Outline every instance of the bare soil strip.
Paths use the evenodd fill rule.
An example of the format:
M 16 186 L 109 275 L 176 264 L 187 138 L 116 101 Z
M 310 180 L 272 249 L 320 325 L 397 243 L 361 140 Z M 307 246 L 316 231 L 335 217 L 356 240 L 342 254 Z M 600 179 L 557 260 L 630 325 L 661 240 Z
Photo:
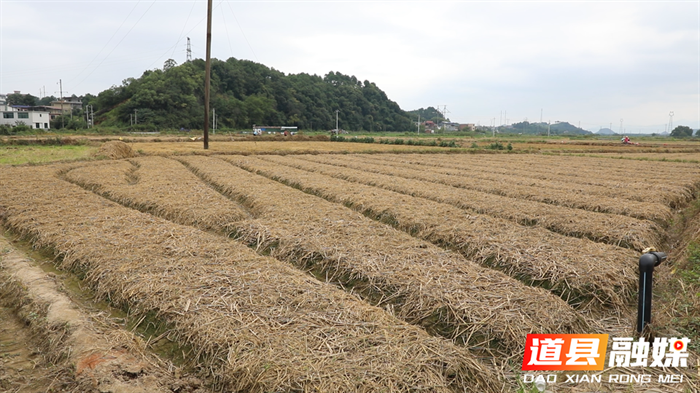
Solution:
M 169 326 L 169 335 L 176 341 L 193 346 L 189 358 L 200 366 L 203 374 L 222 390 L 256 392 L 279 391 L 376 391 L 401 392 L 419 389 L 437 392 L 465 391 L 480 392 L 500 391 L 503 384 L 465 349 L 443 339 L 428 336 L 423 330 L 400 321 L 379 308 L 371 306 L 329 284 L 322 283 L 287 264 L 255 253 L 247 247 L 195 229 L 179 225 L 121 206 L 55 177 L 57 167 L 8 168 L 0 173 L 0 202 L 4 225 L 32 240 L 35 246 L 52 248 L 62 259 L 61 268 L 82 271 L 98 297 L 129 309 L 132 315 L 142 315 Z
M 624 308 L 634 292 L 637 278 L 633 268 L 637 254 L 627 249 L 596 243 L 589 240 L 566 237 L 538 227 L 526 227 L 501 219 L 470 213 L 447 204 L 439 203 L 297 169 L 270 162 L 271 158 L 242 157 L 237 159 L 229 159 L 237 165 L 334 202 L 341 203 L 375 219 L 385 222 L 420 238 L 461 253 L 467 258 L 489 267 L 496 268 L 531 285 L 545 287 L 575 306 L 614 307 Z
M 625 215 L 636 218 L 665 221 L 672 215 L 669 207 L 656 203 L 628 201 L 622 201 L 618 199 L 572 193 L 565 191 L 544 189 L 537 187 L 508 184 L 505 179 L 501 182 L 487 181 L 449 173 L 436 167 L 427 167 L 416 169 L 409 165 L 380 165 L 369 163 L 361 157 L 349 155 L 340 157 L 324 155 L 325 156 L 304 156 L 308 160 L 372 172 L 445 184 L 461 188 L 470 189 L 514 198 L 525 199 L 556 205 L 582 209 L 591 211 Z
M 516 355 L 522 348 L 527 331 L 585 331 L 589 329 L 578 314 L 564 302 L 543 289 L 528 287 L 500 272 L 484 268 L 453 253 L 446 251 L 330 202 L 251 173 L 214 157 L 180 157 L 197 174 L 227 196 L 244 203 L 258 219 L 238 232 L 251 243 L 268 249 L 272 256 L 286 260 L 362 295 L 371 303 L 393 308 L 396 315 L 411 323 L 423 326 L 430 332 L 475 345 L 492 345 L 509 355 Z
M 547 175 L 539 177 L 530 170 L 529 166 L 520 166 L 511 164 L 507 168 L 503 165 L 486 163 L 472 156 L 446 156 L 436 157 L 423 155 L 418 157 L 414 155 L 363 155 L 362 157 L 377 163 L 403 163 L 412 165 L 443 168 L 446 173 L 455 174 L 493 181 L 504 181 L 510 184 L 526 185 L 544 188 L 568 191 L 574 193 L 586 194 L 644 202 L 660 203 L 673 207 L 683 205 L 692 199 L 692 191 L 686 188 L 675 186 L 651 187 L 647 184 L 645 188 L 630 188 L 619 182 L 606 182 L 600 179 L 594 180 L 597 184 L 584 183 L 573 181 L 571 177 L 567 177 Z
M 53 277 L 43 271 L 0 236 L 0 299 L 6 306 L 15 308 L 33 334 L 21 329 L 22 325 L 13 327 L 14 340 L 32 341 L 42 356 L 32 358 L 26 354 L 27 348 L 16 348 L 20 362 L 12 360 L 13 356 L 3 356 L 0 362 L 8 361 L 5 365 L 0 364 L 0 387 L 5 391 L 13 386 L 18 390 L 39 392 L 77 390 L 84 392 L 148 393 L 205 391 L 182 380 L 178 380 L 165 368 L 166 364 L 153 356 L 144 352 L 146 345 L 131 333 L 120 329 L 109 328 L 96 322 L 76 306 L 59 288 Z M 16 371 L 2 376 L 2 368 Z

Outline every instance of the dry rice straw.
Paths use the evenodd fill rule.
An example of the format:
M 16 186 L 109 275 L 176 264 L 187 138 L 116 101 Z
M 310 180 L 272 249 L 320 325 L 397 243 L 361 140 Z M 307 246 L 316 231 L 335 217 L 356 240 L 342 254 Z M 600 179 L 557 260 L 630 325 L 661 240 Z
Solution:
M 398 320 L 381 310 L 272 258 L 259 256 L 247 247 L 189 227 L 179 225 L 123 207 L 55 177 L 56 168 L 48 167 L 3 168 L 0 174 L 0 216 L 6 226 L 31 238 L 37 247 L 49 247 L 62 257 L 62 268 L 82 270 L 98 295 L 130 310 L 135 316 L 156 314 L 158 319 L 172 326 L 178 341 L 192 345 L 191 357 L 202 362 L 202 372 L 215 379 L 222 390 L 254 392 L 287 391 L 408 392 L 417 390 L 438 391 L 500 392 L 501 383 L 465 350 L 445 340 L 427 336 L 422 330 Z

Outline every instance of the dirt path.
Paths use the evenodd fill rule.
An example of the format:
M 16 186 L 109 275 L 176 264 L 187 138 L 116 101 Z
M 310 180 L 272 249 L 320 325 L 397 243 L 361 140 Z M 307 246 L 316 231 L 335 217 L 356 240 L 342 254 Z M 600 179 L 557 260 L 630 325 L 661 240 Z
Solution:
M 55 274 L 45 272 L 23 253 L 15 248 L 4 236 L 0 236 L 0 391 L 19 392 L 42 392 L 74 390 L 84 392 L 142 393 L 176 392 L 181 393 L 193 392 L 202 393 L 208 391 L 201 387 L 202 383 L 197 378 L 177 377 L 165 368 L 170 365 L 147 352 L 143 341 L 130 332 L 112 326 L 100 320 L 100 316 L 91 316 L 74 303 L 60 288 L 59 281 Z
M 28 330 L 10 308 L 4 307 L 0 307 L 0 391 L 7 392 L 11 392 L 25 387 L 25 390 L 33 390 L 28 387 L 32 382 L 40 378 L 44 373 L 35 368 L 39 358 L 38 352 L 31 348 L 31 339 Z

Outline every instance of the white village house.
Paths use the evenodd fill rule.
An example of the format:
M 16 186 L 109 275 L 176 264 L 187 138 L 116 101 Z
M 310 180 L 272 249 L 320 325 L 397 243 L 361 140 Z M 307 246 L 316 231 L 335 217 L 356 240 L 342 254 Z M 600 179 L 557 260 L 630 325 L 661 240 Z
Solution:
M 0 94 L 0 112 L 2 112 L 2 116 L 0 118 L 0 125 L 5 125 L 16 126 L 22 124 L 34 129 L 50 129 L 50 113 L 43 108 L 28 106 L 21 106 L 19 105 L 11 106 L 7 104 L 7 96 L 3 94 Z

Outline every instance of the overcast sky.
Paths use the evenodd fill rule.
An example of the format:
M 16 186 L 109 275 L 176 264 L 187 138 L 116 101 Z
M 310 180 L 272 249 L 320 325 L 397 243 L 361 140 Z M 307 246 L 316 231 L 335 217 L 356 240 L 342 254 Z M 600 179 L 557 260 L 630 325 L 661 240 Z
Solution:
M 450 120 L 483 125 L 532 121 L 566 121 L 592 131 L 611 126 L 614 131 L 627 133 L 664 131 L 673 110 L 673 124 L 700 128 L 700 1 L 688 1 L 354 1 L 214 1 L 212 56 L 220 59 L 235 58 L 253 60 L 288 74 L 305 72 L 322 76 L 332 70 L 374 82 L 405 110 L 446 104 Z M 10 93 L 16 90 L 34 95 L 59 95 L 59 78 L 63 83 L 64 95 L 96 94 L 129 77 L 138 77 L 147 69 L 161 68 L 169 57 L 180 63 L 186 61 L 186 36 L 191 38 L 193 58 L 205 58 L 206 0 L 0 0 L 0 93 Z

